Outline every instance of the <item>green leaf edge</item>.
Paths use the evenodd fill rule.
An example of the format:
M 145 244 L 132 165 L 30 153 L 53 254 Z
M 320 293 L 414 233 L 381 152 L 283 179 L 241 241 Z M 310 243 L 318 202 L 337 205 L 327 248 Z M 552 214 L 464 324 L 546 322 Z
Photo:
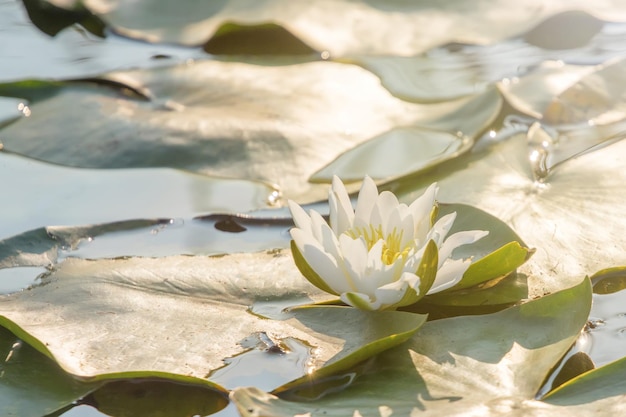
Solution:
M 369 358 L 398 345 L 408 340 L 426 323 L 428 314 L 418 314 L 407 312 L 389 310 L 385 311 L 367 311 L 363 310 L 364 314 L 372 314 L 403 315 L 406 317 L 403 321 L 413 320 L 413 323 L 408 330 L 382 338 L 364 345 L 350 354 L 334 362 L 324 365 L 316 370 L 310 375 L 306 375 L 291 381 L 273 390 L 271 393 L 276 394 L 296 387 L 302 384 L 310 382 L 312 378 L 321 378 L 332 375 L 349 368 Z M 347 309 L 353 307 L 306 305 L 294 307 L 293 310 L 321 308 Z
M 590 277 L 593 287 L 594 294 L 609 294 L 620 291 L 624 288 L 624 283 L 626 280 L 626 266 L 616 266 L 600 270 Z M 613 283 L 611 282 L 617 278 L 621 281 L 617 287 L 613 286 L 607 286 L 607 283 Z M 606 284 L 603 287 L 602 283 Z
M 568 381 L 545 395 L 541 400 L 550 403 L 558 403 L 567 402 L 568 399 L 577 400 L 587 392 L 589 386 L 601 387 L 606 386 L 612 386 L 616 381 L 621 383 L 623 387 L 622 393 L 617 395 L 626 395 L 626 378 L 623 376 L 626 375 L 626 357 L 624 357 L 600 367 L 586 372 Z M 600 379 L 606 379 L 599 384 L 596 383 Z M 614 396 L 608 393 L 607 397 Z
M 534 254 L 535 250 L 524 246 L 517 241 L 513 241 L 506 244 L 475 262 L 473 262 L 464 274 L 460 282 L 446 291 L 453 291 L 468 288 L 494 279 L 506 276 L 523 264 Z
M 102 374 L 90 377 L 85 377 L 67 372 L 43 343 L 22 328 L 17 324 L 4 316 L 0 315 L 0 325 L 13 333 L 14 335 L 28 344 L 36 350 L 53 361 L 70 376 L 76 380 L 86 384 L 94 384 L 95 388 L 99 387 L 103 382 L 110 382 L 114 380 L 120 380 L 136 378 L 154 378 L 170 380 L 170 381 L 195 385 L 206 387 L 214 390 L 222 394 L 227 395 L 229 391 L 220 385 L 205 379 L 160 371 L 133 371 Z
M 428 296 L 426 302 L 435 306 L 446 306 L 466 308 L 493 306 L 509 306 L 518 302 L 528 297 L 528 288 L 527 283 L 522 287 L 511 288 L 512 294 L 507 299 L 503 300 L 501 294 L 496 297 L 500 299 L 496 303 L 491 297 L 495 291 L 502 291 L 502 286 L 512 285 L 506 282 L 507 279 L 517 280 L 517 275 L 510 274 L 502 279 L 495 278 L 493 285 L 484 288 L 480 285 L 460 290 L 450 291 L 450 290 Z M 478 303 L 474 302 L 471 296 L 474 295 L 484 294 L 485 301 Z

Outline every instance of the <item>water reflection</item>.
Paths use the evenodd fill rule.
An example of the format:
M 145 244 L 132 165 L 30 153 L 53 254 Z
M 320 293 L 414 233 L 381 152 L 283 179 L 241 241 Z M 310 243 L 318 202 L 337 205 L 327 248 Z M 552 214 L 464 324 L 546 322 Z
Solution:
M 216 371 L 211 374 L 211 381 L 230 389 L 242 386 L 254 386 L 268 392 L 288 382 L 300 377 L 307 372 L 312 351 L 312 347 L 292 338 L 274 340 L 262 332 L 251 336 L 241 342 L 242 347 L 250 347 L 247 351 L 234 357 L 225 360 L 226 366 Z
M 47 269 L 43 267 L 15 267 L 13 268 L 8 268 L 0 269 L 0 295 L 8 294 L 26 289 L 38 283 L 39 276 L 47 272 Z
M 590 326 L 588 326 L 588 331 L 592 339 L 590 354 L 597 366 L 601 366 L 623 357 L 626 350 L 626 291 L 622 291 L 609 294 L 594 294 L 594 300 L 592 310 L 590 316 Z

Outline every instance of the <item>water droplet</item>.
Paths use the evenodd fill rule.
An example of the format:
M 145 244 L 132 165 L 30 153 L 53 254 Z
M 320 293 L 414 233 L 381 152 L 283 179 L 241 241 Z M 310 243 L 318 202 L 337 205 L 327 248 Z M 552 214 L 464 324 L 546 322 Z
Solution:
M 528 130 L 527 136 L 529 148 L 529 159 L 535 180 L 543 183 L 550 173 L 551 163 L 550 164 L 551 153 L 554 143 L 553 136 L 555 132 L 549 132 L 539 123 L 533 123 Z
M 29 117 L 32 114 L 30 109 L 29 106 L 24 103 L 19 103 L 18 106 L 18 111 L 20 111 L 25 117 Z
M 275 190 L 271 192 L 268 197 L 268 204 L 271 206 L 278 204 L 282 196 L 282 194 L 279 190 Z

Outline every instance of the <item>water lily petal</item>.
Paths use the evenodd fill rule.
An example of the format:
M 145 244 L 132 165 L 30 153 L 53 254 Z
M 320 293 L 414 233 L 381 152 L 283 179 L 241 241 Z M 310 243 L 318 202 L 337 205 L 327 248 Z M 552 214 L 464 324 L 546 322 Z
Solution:
M 339 238 L 340 248 L 349 274 L 353 281 L 352 289 L 356 290 L 357 288 L 354 284 L 363 278 L 367 264 L 368 254 L 368 250 L 366 242 L 361 238 L 354 239 L 344 233 Z
M 396 281 L 378 288 L 375 292 L 375 300 L 380 303 L 383 307 L 397 306 L 404 298 L 406 293 L 409 288 L 413 289 L 419 295 L 419 289 L 420 279 L 414 274 L 406 272 Z
M 367 266 L 363 275 L 359 282 L 359 290 L 370 294 L 374 294 L 375 290 L 382 286 L 396 281 L 403 271 L 403 260 L 399 259 L 391 265 L 385 265 L 382 261 L 382 252 L 385 242 L 381 239 L 374 244 L 368 253 L 367 258 Z
M 306 233 L 299 229 L 295 228 L 290 231 L 292 237 L 303 257 L 309 265 L 327 285 L 337 293 L 341 293 L 352 289 L 348 287 L 348 283 L 336 258 L 327 253 L 318 241 L 314 239 L 312 235 Z
M 323 279 L 312 268 L 301 253 L 294 240 L 292 240 L 290 246 L 292 251 L 292 255 L 295 263 L 298 269 L 302 274 L 310 283 L 323 291 L 330 293 L 334 295 L 340 295 L 329 287 Z
M 366 176 L 363 181 L 361 188 L 359 192 L 355 210 L 354 227 L 361 228 L 369 228 L 371 215 L 378 196 L 378 190 L 374 181 L 368 176 Z
M 433 239 L 439 248 L 442 246 L 444 240 L 452 226 L 456 217 L 456 212 L 453 212 L 442 217 L 433 225 L 432 229 L 428 232 L 427 240 Z M 440 259 L 442 258 L 440 255 Z
M 385 242 L 383 239 L 379 239 L 370 249 L 367 256 L 367 271 L 374 270 L 382 270 L 385 266 L 382 261 L 382 253 Z
M 374 301 L 367 295 L 362 293 L 352 292 L 348 292 L 340 294 L 340 299 L 345 303 L 351 306 L 365 310 L 379 310 L 381 306 L 380 302 Z
M 339 235 L 352 227 L 354 220 L 354 211 L 347 191 L 344 185 L 338 177 L 334 175 L 331 189 L 329 193 L 330 219 L 330 225 L 336 235 Z
M 399 204 L 396 196 L 392 193 L 388 191 L 384 191 L 379 194 L 374 207 L 372 211 L 371 222 L 376 228 L 381 227 L 383 235 L 386 236 L 390 232 L 387 225 L 392 212 Z
M 450 257 L 454 249 L 460 246 L 473 243 L 484 237 L 488 235 L 488 231 L 475 230 L 471 231 L 464 231 L 455 233 L 447 238 L 442 245 L 439 250 L 439 257 L 440 255 L 439 264 L 440 269 L 445 260 Z
M 311 218 L 300 205 L 291 200 L 288 200 L 288 206 L 292 216 L 295 224 L 297 228 L 301 229 L 308 233 L 312 232 L 311 231 Z
M 468 260 L 456 260 L 448 259 L 438 271 L 434 282 L 427 294 L 433 294 L 450 288 L 458 283 L 462 279 L 463 275 L 470 265 L 472 261 Z
M 426 236 L 431 227 L 430 220 L 430 213 L 436 201 L 436 197 L 439 189 L 436 183 L 432 183 L 427 189 L 424 194 L 415 200 L 409 207 L 414 223 L 413 229 L 415 237 L 419 237 L 421 240 L 426 241 Z
M 401 238 L 399 244 L 401 248 L 407 247 L 411 242 L 415 240 L 414 230 L 415 228 L 415 220 L 413 216 L 408 207 L 404 205 L 403 209 L 399 210 L 401 218 L 398 227 L 402 231 Z M 419 240 L 415 245 L 420 245 Z

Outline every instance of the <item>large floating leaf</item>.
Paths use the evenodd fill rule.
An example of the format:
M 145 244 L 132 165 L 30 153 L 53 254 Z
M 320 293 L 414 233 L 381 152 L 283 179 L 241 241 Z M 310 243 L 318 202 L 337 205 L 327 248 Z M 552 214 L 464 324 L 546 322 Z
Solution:
M 626 124 L 626 106 L 624 85 L 626 60 L 610 60 L 597 66 L 575 66 L 558 63 L 544 66 L 534 73 L 522 78 L 518 82 L 499 83 L 500 88 L 509 102 L 519 110 L 540 122 L 533 123 L 533 120 L 520 120 L 531 126 L 528 132 L 529 150 L 535 176 L 541 180 L 548 176 L 551 170 L 559 164 L 599 145 L 606 145 L 623 137 Z
M 395 153 L 399 163 L 389 159 L 385 161 L 387 168 L 377 173 L 383 176 L 401 176 L 453 157 L 467 147 L 499 112 L 502 99 L 493 88 L 481 95 L 433 105 L 418 105 L 397 99 L 381 86 L 377 77 L 357 66 L 327 62 L 316 62 L 293 65 L 265 66 L 233 62 L 198 61 L 192 64 L 141 71 L 120 72 L 107 75 L 107 79 L 115 81 L 118 90 L 90 83 L 70 83 L 50 97 L 48 85 L 10 84 L 0 85 L 0 95 L 14 95 L 32 99 L 30 117 L 24 117 L 0 131 L 0 138 L 6 150 L 65 165 L 98 168 L 171 166 L 224 177 L 263 180 L 279 184 L 290 198 L 313 199 L 323 194 L 311 194 L 307 180 L 314 173 L 340 155 L 375 137 L 375 149 L 353 150 L 359 154 L 373 155 L 380 146 L 396 146 L 398 140 L 406 143 L 417 163 L 403 167 L 404 155 Z M 427 157 L 419 156 L 417 145 L 424 143 L 424 127 L 445 131 L 441 148 Z M 344 167 L 350 175 L 362 177 L 368 166 Z M 402 135 L 393 134 L 393 128 L 404 127 Z
M 4 328 L 0 327 L 0 390 L 0 415 L 5 416 L 17 417 L 22 416 L 39 416 L 46 415 L 63 407 L 79 399 L 99 387 L 102 383 L 92 382 L 82 382 L 65 373 L 56 363 L 16 337 L 9 331 Z
M 225 0 L 207 3 L 188 1 L 173 3 L 162 0 L 146 0 L 129 3 L 125 2 L 111 3 L 101 0 L 83 0 L 82 4 L 111 24 L 117 32 L 154 42 L 176 42 L 193 45 L 204 43 L 226 23 L 235 22 L 243 24 L 277 23 L 318 51 L 329 51 L 333 56 L 352 53 L 406 55 L 413 55 L 439 45 L 451 43 L 491 43 L 519 34 L 533 27 L 537 22 L 563 10 L 582 9 L 611 20 L 626 18 L 618 0 L 591 5 L 583 0 L 545 3 L 540 0 L 528 0 L 512 4 L 505 0 L 495 0 L 474 4 L 459 0 L 447 2 L 444 13 L 438 1 L 406 2 L 389 3 L 383 0 L 318 2 L 273 0 L 260 4 L 250 0 Z M 67 3 L 57 0 L 47 0 L 54 4 Z
M 626 195 L 622 191 L 626 178 L 622 160 L 626 154 L 626 142 L 622 141 L 563 163 L 543 182 L 534 182 L 528 155 L 525 135 L 517 135 L 482 152 L 477 152 L 458 158 L 435 172 L 403 182 L 409 192 L 402 198 L 410 202 L 418 193 L 417 189 L 438 181 L 440 187 L 439 198 L 443 201 L 456 201 L 469 204 L 482 209 L 502 220 L 518 232 L 529 247 L 536 248 L 535 255 L 519 270 L 529 276 L 530 295 L 534 296 L 557 290 L 584 276 L 612 265 L 626 263 L 626 254 L 616 242 L 620 242 L 626 233 L 626 223 L 619 208 L 626 207 Z M 402 195 L 406 192 L 398 189 Z
M 67 168 L 49 165 L 0 152 L 0 177 L 12 179 L 8 186 L 11 191 L 10 197 L 2 200 L 3 223 L 0 227 L 0 239 L 40 227 L 61 225 L 72 226 L 95 224 L 140 218 L 186 218 L 205 213 L 238 210 L 244 211 L 267 206 L 275 190 L 265 184 L 210 178 L 169 169 L 125 170 L 105 171 Z
M 626 118 L 626 102 L 624 98 L 624 86 L 626 62 L 624 59 L 610 61 L 596 66 L 577 66 L 560 63 L 550 63 L 536 72 L 515 82 L 500 83 L 499 87 L 511 103 L 521 111 L 554 126 L 586 123 L 590 121 L 595 125 L 605 125 Z
M 238 388 L 231 395 L 243 416 L 288 416 L 310 412 L 312 416 L 347 416 L 356 412 L 363 416 L 420 414 L 426 416 L 482 415 L 487 416 L 522 416 L 541 411 L 557 416 L 556 409 L 533 400 L 548 372 L 567 350 L 578 335 L 586 320 L 591 303 L 591 287 L 588 279 L 574 287 L 491 315 L 448 319 L 428 323 L 408 342 L 378 356 L 375 370 L 358 377 L 347 389 L 307 403 L 286 401 L 252 388 Z
M 289 344 L 298 341 L 314 348 L 314 352 L 295 362 L 303 364 L 294 375 L 283 378 L 277 385 L 318 370 L 321 374 L 350 366 L 409 338 L 425 320 L 425 316 L 402 312 L 370 313 L 343 307 L 320 307 L 296 309 L 288 313 L 274 313 L 276 321 L 260 317 L 247 310 L 252 306 L 274 302 L 290 305 L 306 302 L 309 294 L 319 299 L 320 293 L 297 274 L 291 258 L 277 252 L 265 254 L 234 255 L 219 257 L 178 257 L 155 259 L 138 258 L 96 261 L 67 260 L 40 285 L 29 290 L 0 298 L 0 324 L 14 328 L 19 336 L 56 360 L 67 371 L 83 377 L 107 378 L 134 377 L 164 372 L 221 381 L 221 374 L 213 372 L 224 365 L 223 361 L 250 349 L 250 340 L 269 340 L 283 356 L 274 366 L 279 369 L 298 359 L 289 354 Z

